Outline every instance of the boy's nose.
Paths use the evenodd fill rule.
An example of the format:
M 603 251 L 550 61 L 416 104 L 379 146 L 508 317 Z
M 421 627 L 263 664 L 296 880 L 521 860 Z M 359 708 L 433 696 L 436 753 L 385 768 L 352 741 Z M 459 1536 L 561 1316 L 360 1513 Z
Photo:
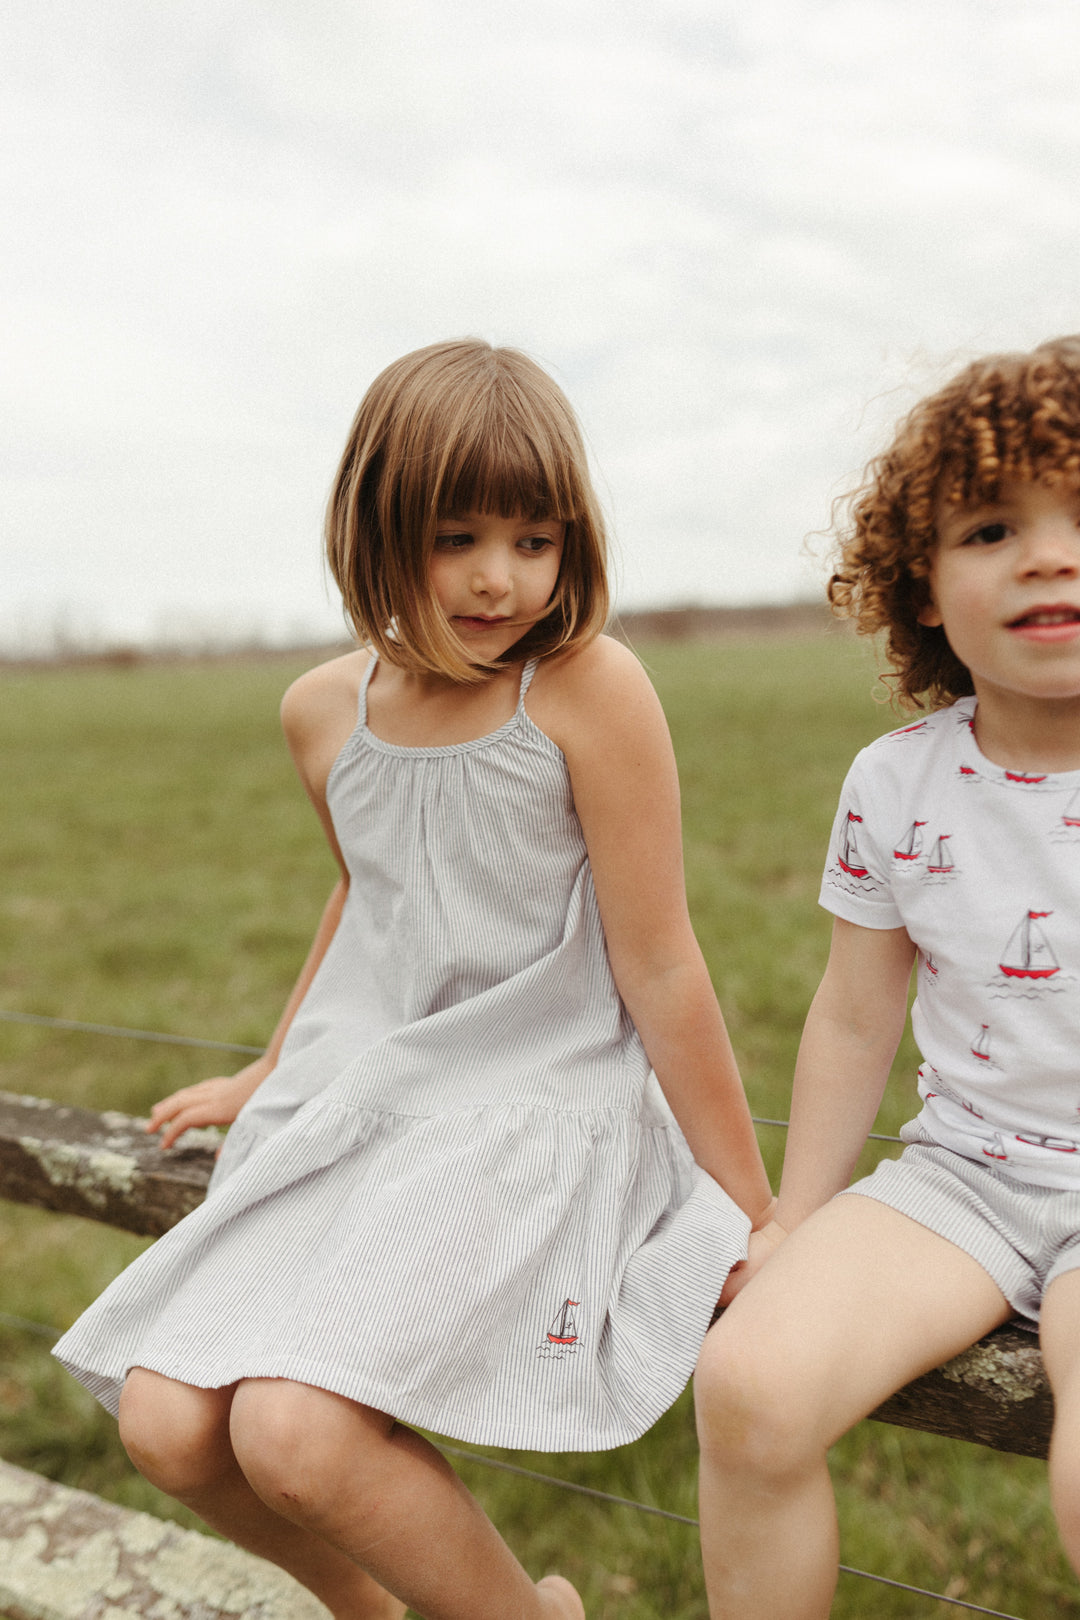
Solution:
M 1021 555 L 1021 570 L 1027 574 L 1071 574 L 1080 572 L 1080 532 L 1073 525 L 1056 522 L 1038 526 L 1030 535 Z

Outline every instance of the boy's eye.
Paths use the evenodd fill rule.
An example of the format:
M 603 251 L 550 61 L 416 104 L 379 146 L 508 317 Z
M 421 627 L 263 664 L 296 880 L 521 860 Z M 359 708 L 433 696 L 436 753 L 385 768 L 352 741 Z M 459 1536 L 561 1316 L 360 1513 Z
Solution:
M 966 538 L 965 544 L 978 545 L 992 545 L 1006 539 L 1010 532 L 1009 527 L 1005 522 L 991 522 L 983 525 Z

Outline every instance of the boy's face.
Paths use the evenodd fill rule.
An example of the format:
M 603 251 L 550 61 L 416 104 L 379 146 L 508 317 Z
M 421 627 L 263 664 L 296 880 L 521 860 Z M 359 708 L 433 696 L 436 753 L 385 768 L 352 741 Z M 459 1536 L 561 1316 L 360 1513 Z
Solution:
M 936 517 L 937 544 L 929 577 L 931 601 L 917 616 L 924 626 L 942 625 L 952 649 L 970 671 L 980 700 L 997 693 L 1051 702 L 1080 697 L 1080 487 L 1064 482 L 1054 487 L 1019 481 L 1003 484 L 994 503 L 972 507 L 940 504 Z

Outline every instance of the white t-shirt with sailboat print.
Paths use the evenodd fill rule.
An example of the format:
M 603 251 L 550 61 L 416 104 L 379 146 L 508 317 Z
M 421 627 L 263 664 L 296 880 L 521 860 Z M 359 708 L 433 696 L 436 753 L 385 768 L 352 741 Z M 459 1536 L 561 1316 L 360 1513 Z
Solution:
M 1007 770 L 984 758 L 973 735 L 973 696 L 880 738 L 859 754 L 844 785 L 821 889 L 821 904 L 837 916 L 870 929 L 904 927 L 919 950 L 912 1026 L 922 1057 L 918 1125 L 936 1141 L 975 1160 L 993 1163 L 1027 1183 L 1066 1188 L 1080 1185 L 1080 771 L 1054 775 Z

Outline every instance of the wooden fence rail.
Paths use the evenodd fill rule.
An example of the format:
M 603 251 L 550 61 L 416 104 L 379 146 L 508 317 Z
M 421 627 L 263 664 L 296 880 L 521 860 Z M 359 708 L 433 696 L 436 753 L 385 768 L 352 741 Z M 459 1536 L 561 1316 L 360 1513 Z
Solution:
M 326 1611 L 285 1576 L 235 1549 L 148 1519 L 2 1466 L 0 1474 L 0 1612 L 16 1620 L 120 1620 L 121 1616 L 152 1613 L 161 1620 L 228 1620 L 241 1613 L 257 1620 L 325 1615 Z M 142 1121 L 114 1112 L 100 1114 L 39 1098 L 0 1093 L 0 1197 L 46 1209 L 83 1216 L 142 1235 L 158 1236 L 190 1212 L 204 1197 L 219 1139 L 215 1131 L 192 1131 L 166 1153 L 144 1132 Z M 872 1414 L 875 1418 L 1024 1455 L 1046 1457 L 1053 1414 L 1052 1399 L 1034 1335 L 1007 1324 L 950 1362 L 909 1385 Z M 239 1559 L 233 1589 L 217 1574 L 208 1582 L 219 1598 L 198 1596 L 193 1587 L 161 1596 L 158 1608 L 137 1595 L 152 1590 L 124 1548 L 148 1546 L 156 1535 L 165 1569 L 197 1568 L 199 1561 L 177 1551 L 186 1536 L 213 1549 L 212 1559 Z M 81 1608 L 62 1581 L 88 1557 L 83 1544 L 96 1549 L 120 1571 L 113 1582 L 114 1598 L 84 1591 Z M 51 1571 L 61 1597 L 39 1596 Z M 264 1584 L 258 1600 L 250 1596 L 253 1567 Z M 17 1568 L 25 1596 L 13 1595 Z M 248 1592 L 238 1609 L 231 1592 Z

